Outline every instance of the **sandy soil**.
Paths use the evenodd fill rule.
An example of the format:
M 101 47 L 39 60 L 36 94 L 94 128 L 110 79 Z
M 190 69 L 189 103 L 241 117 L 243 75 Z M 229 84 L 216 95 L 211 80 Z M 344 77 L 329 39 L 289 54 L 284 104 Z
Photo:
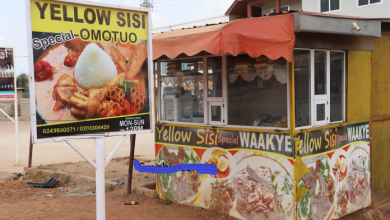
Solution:
M 7 179 L 0 179 L 0 219 L 92 219 L 96 219 L 95 210 L 95 199 L 94 188 L 77 185 L 70 180 L 68 184 L 61 183 L 54 188 L 47 189 L 35 188 L 27 185 L 27 182 L 43 182 L 50 177 L 38 178 L 34 178 L 33 175 L 25 175 L 22 180 L 16 180 L 12 181 Z M 136 219 L 138 220 L 147 219 L 233 219 L 233 218 L 205 209 L 172 203 L 167 204 L 160 200 L 150 198 L 137 194 L 126 195 L 126 191 L 128 163 L 128 159 L 116 159 L 106 167 L 106 179 L 121 178 L 126 184 L 113 191 L 109 188 L 106 189 L 106 215 L 107 219 Z M 44 166 L 39 166 L 37 170 L 66 172 L 69 174 L 77 173 L 78 175 L 95 176 L 93 167 L 86 162 L 78 162 L 76 163 L 59 164 Z M 134 170 L 134 175 L 132 185 L 132 190 L 137 186 L 155 181 L 155 174 L 139 173 Z M 138 201 L 139 205 L 123 205 L 129 201 Z M 147 160 L 139 160 L 148 164 L 153 164 L 155 161 Z
M 58 188 L 48 189 L 37 189 L 26 186 L 26 180 L 22 181 L 7 181 L 0 183 L 0 194 L 2 195 L 0 201 L 0 219 L 80 219 L 84 220 L 89 219 L 96 219 L 95 210 L 95 196 L 91 195 L 68 195 L 70 192 L 60 192 Z M 168 205 L 160 203 L 153 199 L 142 196 L 134 195 L 127 196 L 125 193 L 125 186 L 121 189 L 116 191 L 106 193 L 106 219 L 135 219 L 139 220 L 146 219 L 227 219 L 227 216 L 218 215 L 211 211 L 198 208 L 193 208 L 184 205 L 172 204 Z M 124 202 L 133 200 L 138 201 L 139 205 L 124 205 Z M 64 188 L 69 190 L 73 187 L 69 186 Z
M 88 187 L 70 182 L 66 184 L 62 182 L 54 188 L 49 189 L 35 188 L 27 185 L 27 182 L 44 182 L 49 176 L 33 178 L 33 175 L 24 175 L 22 180 L 16 180 L 0 179 L 0 220 L 7 219 L 96 219 L 95 204 L 95 189 L 92 187 Z M 106 195 L 106 215 L 107 219 L 135 219 L 139 220 L 148 219 L 214 219 L 236 219 L 210 210 L 173 203 L 168 203 L 136 194 L 126 195 L 126 191 L 128 163 L 128 159 L 117 158 L 110 163 L 106 169 L 106 179 L 118 178 L 123 180 L 125 184 L 114 190 L 107 188 Z M 58 171 L 65 172 L 70 175 L 75 174 L 95 177 L 94 168 L 86 162 L 56 164 L 36 167 L 39 171 L 54 172 Z M 390 202 L 375 209 L 368 208 L 349 215 L 342 218 L 344 220 L 359 220 L 370 219 L 381 220 L 390 219 Z M 154 174 L 140 173 L 134 170 L 133 173 L 132 189 L 142 184 L 154 182 L 155 178 Z M 147 165 L 153 164 L 155 161 L 138 158 L 139 160 Z M 139 205 L 123 205 L 129 201 L 138 201 Z
M 378 207 L 373 208 L 371 207 L 370 207 L 354 212 L 339 219 L 343 220 L 368 220 L 366 219 L 373 220 L 386 220 L 390 219 L 390 203 L 386 203 Z
M 34 188 L 27 185 L 27 182 L 43 182 L 51 176 L 38 177 L 30 174 L 23 176 L 23 180 L 16 180 L 0 179 L 0 220 L 7 219 L 96 219 L 95 204 L 95 188 L 73 183 L 71 177 L 69 183 L 65 184 L 62 182 L 54 188 L 48 189 Z M 105 174 L 107 179 L 119 178 L 125 182 L 125 184 L 116 189 L 106 188 L 106 215 L 107 219 L 135 219 L 139 220 L 148 219 L 236 219 L 210 210 L 173 203 L 166 202 L 136 194 L 126 195 L 128 163 L 128 159 L 124 158 L 116 158 L 107 166 Z M 86 162 L 82 162 L 55 164 L 38 166 L 36 170 L 54 173 L 57 171 L 65 172 L 70 175 L 74 174 L 95 177 L 94 168 Z M 390 202 L 375 209 L 367 208 L 341 218 L 343 220 L 366 220 L 364 219 L 381 220 L 390 219 Z M 133 169 L 132 191 L 138 186 L 148 183 L 155 182 L 155 174 L 145 173 L 140 173 Z M 151 165 L 155 161 L 139 158 L 138 159 L 146 165 Z M 129 201 L 138 201 L 139 205 L 123 205 Z
M 15 126 L 13 122 L 9 121 L 0 121 L 0 178 L 8 177 L 11 172 L 22 172 L 24 167 L 26 167 L 28 163 L 30 129 L 30 121 L 19 121 L 19 155 L 20 161 L 19 165 L 15 165 L 16 161 Z M 36 166 L 49 164 L 69 162 L 76 162 L 85 160 L 65 142 L 50 142 L 48 143 L 35 144 L 33 150 L 33 155 L 32 166 Z M 154 159 L 154 134 L 140 134 L 136 136 L 135 155 L 148 159 Z M 82 140 L 74 140 L 73 142 L 84 152 L 93 159 L 95 158 L 94 143 L 94 139 L 86 139 Z M 105 154 L 106 158 L 119 142 L 122 137 L 110 137 L 105 139 Z M 124 157 L 129 156 L 130 148 L 130 141 L 128 139 L 114 157 Z

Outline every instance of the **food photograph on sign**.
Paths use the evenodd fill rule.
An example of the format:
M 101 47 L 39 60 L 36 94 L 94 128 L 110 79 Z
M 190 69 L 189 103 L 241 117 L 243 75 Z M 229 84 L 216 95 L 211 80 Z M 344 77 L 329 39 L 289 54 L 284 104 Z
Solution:
M 148 62 L 147 13 L 143 12 L 48 1 L 31 1 L 32 41 L 34 64 L 35 94 L 37 125 L 67 122 L 86 122 L 98 119 L 106 119 L 103 123 L 87 124 L 86 128 L 80 127 L 81 123 L 74 124 L 70 128 L 57 130 L 43 129 L 42 134 L 52 135 L 79 132 L 83 133 L 105 131 L 129 131 L 148 129 L 149 113 Z

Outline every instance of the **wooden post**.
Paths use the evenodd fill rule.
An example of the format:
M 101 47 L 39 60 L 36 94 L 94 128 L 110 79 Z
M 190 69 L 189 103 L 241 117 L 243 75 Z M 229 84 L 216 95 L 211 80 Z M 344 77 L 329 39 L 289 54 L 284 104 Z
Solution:
M 131 134 L 130 137 L 130 153 L 128 175 L 127 193 L 128 195 L 131 194 L 132 173 L 133 169 L 134 153 L 135 146 L 136 134 Z
M 370 133 L 370 175 L 370 179 L 371 199 L 371 206 L 374 207 L 373 205 L 374 203 L 374 192 L 373 177 L 372 172 L 373 174 L 373 167 L 372 163 L 373 155 L 373 139 L 372 141 L 373 133 L 373 124 L 375 120 L 374 121 L 373 106 L 374 105 L 373 98 L 373 89 L 374 83 L 373 79 L 374 69 L 374 51 L 372 51 L 371 54 L 371 91 L 370 104 L 371 106 L 370 111 L 370 115 L 371 119 L 369 123 Z
M 30 128 L 30 136 L 29 151 L 28 166 L 28 168 L 31 168 L 32 162 L 32 154 L 33 150 L 32 135 L 32 131 Z

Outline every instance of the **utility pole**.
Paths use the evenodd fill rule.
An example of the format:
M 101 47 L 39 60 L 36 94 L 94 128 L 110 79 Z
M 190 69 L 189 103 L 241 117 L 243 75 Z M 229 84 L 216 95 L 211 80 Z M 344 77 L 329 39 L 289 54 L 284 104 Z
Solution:
M 139 6 L 143 7 L 148 8 L 153 8 L 153 3 L 150 2 L 150 0 L 144 0 L 142 4 Z

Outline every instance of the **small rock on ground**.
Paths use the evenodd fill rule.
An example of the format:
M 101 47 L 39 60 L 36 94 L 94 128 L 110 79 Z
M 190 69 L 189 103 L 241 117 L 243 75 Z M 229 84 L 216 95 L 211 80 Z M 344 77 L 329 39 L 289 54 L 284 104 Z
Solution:
M 10 180 L 14 180 L 20 177 L 15 173 L 14 173 L 10 175 L 9 178 Z
M 118 178 L 114 178 L 116 179 L 111 179 L 111 181 L 117 183 L 121 185 L 124 185 L 124 181 Z

